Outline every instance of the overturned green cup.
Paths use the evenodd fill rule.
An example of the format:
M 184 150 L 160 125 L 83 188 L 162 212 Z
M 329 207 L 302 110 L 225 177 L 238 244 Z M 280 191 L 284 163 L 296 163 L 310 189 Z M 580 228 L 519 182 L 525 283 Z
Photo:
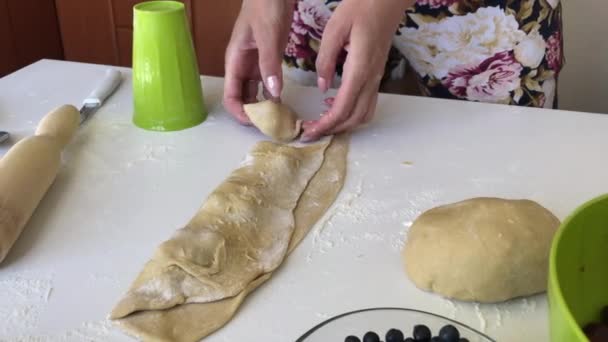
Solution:
M 176 1 L 149 1 L 134 5 L 133 72 L 134 122 L 136 126 L 149 130 L 160 131 L 174 131 L 188 128 L 198 125 L 206 119 L 207 113 L 204 102 L 199 72 L 193 44 L 186 17 L 184 4 Z
M 589 323 L 600 320 L 600 310 L 608 304 L 608 195 L 603 195 L 582 205 L 563 222 L 553 241 L 550 258 L 548 293 L 550 309 L 550 329 L 552 342 L 584 342 L 588 341 L 583 332 L 582 327 Z

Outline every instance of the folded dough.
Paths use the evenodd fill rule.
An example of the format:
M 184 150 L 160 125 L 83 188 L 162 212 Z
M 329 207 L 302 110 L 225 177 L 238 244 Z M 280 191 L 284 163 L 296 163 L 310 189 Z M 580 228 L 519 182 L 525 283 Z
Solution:
M 244 110 L 252 122 L 261 132 L 277 141 L 284 142 L 289 142 L 295 139 L 301 133 L 301 120 L 299 120 L 297 114 L 284 104 L 268 100 L 244 105 Z
M 230 320 L 246 296 L 267 280 L 289 252 L 295 247 L 334 201 L 344 182 L 348 144 L 348 136 L 339 136 L 321 143 L 300 148 L 262 142 L 254 147 L 249 163 L 236 171 L 213 192 L 189 224 L 176 232 L 173 238 L 160 245 L 153 257 L 146 265 L 125 296 L 114 309 L 110 317 L 129 333 L 147 341 L 197 341 L 217 330 Z

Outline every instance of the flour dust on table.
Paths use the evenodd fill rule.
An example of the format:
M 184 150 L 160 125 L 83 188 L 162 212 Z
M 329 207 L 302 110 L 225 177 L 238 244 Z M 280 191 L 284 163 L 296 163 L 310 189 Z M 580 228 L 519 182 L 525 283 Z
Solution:
M 434 208 L 420 215 L 412 225 L 403 252 L 403 256 L 407 274 L 417 287 L 452 299 L 489 303 L 500 302 L 519 297 L 540 293 L 546 291 L 549 253 L 552 239 L 560 222 L 551 212 L 535 202 L 528 200 L 510 200 L 495 198 L 475 198 Z
M 266 142 L 259 142 L 250 153 L 250 159 L 215 189 L 186 227 L 176 231 L 172 238 L 161 244 L 122 300 L 114 308 L 110 316 L 130 334 L 148 341 L 198 341 L 220 328 L 231 319 L 246 296 L 266 281 L 334 201 L 344 183 L 349 136 L 336 136 L 315 144 L 297 147 Z

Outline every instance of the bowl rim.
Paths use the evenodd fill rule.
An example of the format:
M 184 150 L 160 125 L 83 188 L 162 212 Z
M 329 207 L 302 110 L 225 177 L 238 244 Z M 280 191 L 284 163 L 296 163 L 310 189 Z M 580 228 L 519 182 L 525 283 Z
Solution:
M 315 332 L 321 328 L 334 321 L 344 317 L 364 312 L 375 311 L 387 310 L 404 311 L 412 312 L 424 314 L 436 317 L 464 327 L 476 333 L 492 342 L 496 342 L 496 340 L 481 332 L 473 328 L 468 325 L 450 318 L 444 316 L 429 312 L 421 310 L 408 308 L 392 307 L 375 307 L 373 308 L 368 308 L 356 310 L 340 314 L 330 318 L 318 324 L 309 330 L 296 340 L 295 342 L 303 342 Z
M 548 289 L 552 290 L 554 297 L 557 302 L 556 304 L 563 308 L 563 315 L 568 324 L 575 326 L 577 328 L 574 333 L 578 339 L 587 339 L 581 327 L 574 317 L 563 295 L 558 277 L 556 259 L 558 246 L 566 229 L 570 226 L 571 222 L 585 210 L 599 202 L 608 201 L 608 194 L 603 194 L 589 200 L 578 206 L 561 224 L 553 239 L 550 252 L 549 263 L 549 282 Z M 551 315 L 552 309 L 549 308 Z

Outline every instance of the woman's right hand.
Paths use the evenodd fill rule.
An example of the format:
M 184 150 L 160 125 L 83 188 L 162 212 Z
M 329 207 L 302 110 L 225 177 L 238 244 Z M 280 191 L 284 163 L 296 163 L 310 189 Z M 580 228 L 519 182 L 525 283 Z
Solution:
M 243 109 L 243 104 L 255 102 L 259 83 L 263 82 L 265 96 L 278 100 L 282 91 L 283 81 L 281 65 L 283 55 L 293 16 L 294 0 L 244 0 L 240 13 L 234 26 L 225 57 L 225 80 L 223 102 L 226 109 L 235 116 L 238 121 L 248 125 L 250 121 Z

